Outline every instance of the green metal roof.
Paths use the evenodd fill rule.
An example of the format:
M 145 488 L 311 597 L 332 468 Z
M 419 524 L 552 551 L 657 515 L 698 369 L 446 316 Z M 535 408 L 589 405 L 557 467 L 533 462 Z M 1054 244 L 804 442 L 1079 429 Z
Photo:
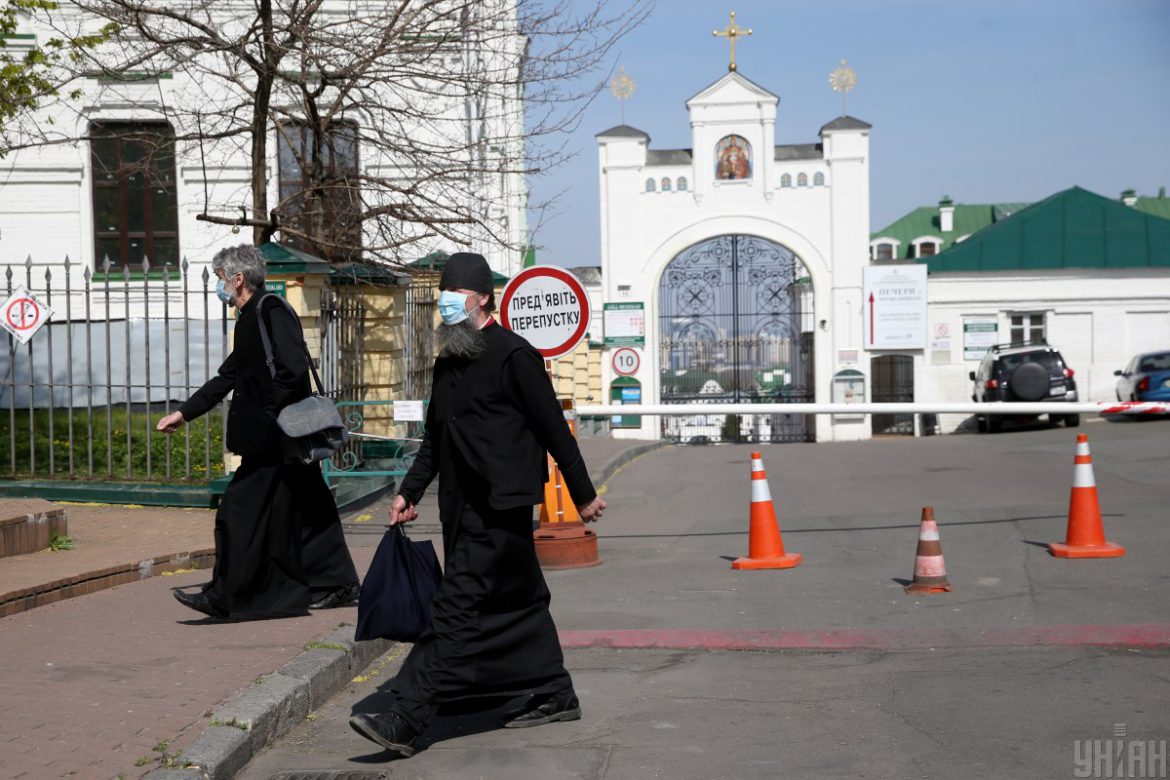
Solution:
M 926 258 L 930 272 L 951 272 L 1037 270 L 1064 268 L 1105 268 L 1170 267 L 1170 222 L 1077 187 L 1055 194 L 987 227 L 979 233 L 935 256 Z
M 1158 217 L 1165 219 L 1170 219 L 1170 199 L 1162 192 L 1157 197 L 1139 196 L 1134 207 L 1140 211 Z
M 871 239 L 892 238 L 899 241 L 894 257 L 914 260 L 912 242 L 918 238 L 931 236 L 943 239 L 941 251 L 953 246 L 958 238 L 971 235 L 1027 206 L 1025 203 L 1003 203 L 985 205 L 953 204 L 954 210 L 953 230 L 944 232 L 940 228 L 939 206 L 919 207 L 883 229 L 872 234 Z
M 333 268 L 326 260 L 278 243 L 268 242 L 256 247 L 265 258 L 269 273 L 329 273 Z
M 417 260 L 411 262 L 406 265 L 422 270 L 428 270 L 440 272 L 443 270 L 449 257 L 448 253 L 439 250 L 431 253 Z M 511 278 L 492 270 L 493 282 L 499 285 L 505 285 Z

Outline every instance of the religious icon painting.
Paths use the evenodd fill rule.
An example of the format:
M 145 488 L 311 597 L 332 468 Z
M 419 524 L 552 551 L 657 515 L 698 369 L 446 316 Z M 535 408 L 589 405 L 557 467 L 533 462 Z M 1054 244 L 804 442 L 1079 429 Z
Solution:
M 742 136 L 734 135 L 729 135 L 720 140 L 716 147 L 716 179 L 727 180 L 750 179 L 752 174 L 751 151 L 750 145 Z

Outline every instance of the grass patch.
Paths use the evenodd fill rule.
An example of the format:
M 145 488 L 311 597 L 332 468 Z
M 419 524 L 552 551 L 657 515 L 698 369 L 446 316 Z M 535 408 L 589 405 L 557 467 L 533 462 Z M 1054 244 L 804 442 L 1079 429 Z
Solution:
M 49 548 L 52 551 L 72 550 L 74 547 L 74 543 L 71 537 L 57 533 L 53 533 L 50 539 Z
M 317 641 L 313 641 L 304 646 L 304 650 L 308 651 L 315 649 L 327 649 L 336 650 L 344 653 L 348 653 L 348 648 L 342 644 L 334 643 L 326 643 Z
M 91 430 L 89 409 L 39 409 L 30 414 L 28 409 L 0 409 L 0 468 L 10 478 L 70 478 L 70 453 L 73 461 L 72 478 L 88 479 L 90 451 L 92 445 L 93 479 L 104 481 L 152 481 L 183 484 L 202 484 L 223 475 L 223 412 L 218 409 L 168 435 L 155 431 L 154 426 L 166 411 L 138 409 L 128 412 L 124 407 L 94 407 Z M 190 477 L 184 477 L 189 452 L 191 467 Z M 165 474 L 169 447 L 171 475 Z M 210 470 L 206 463 L 206 451 L 210 445 Z M 73 442 L 69 436 L 70 419 L 73 423 Z

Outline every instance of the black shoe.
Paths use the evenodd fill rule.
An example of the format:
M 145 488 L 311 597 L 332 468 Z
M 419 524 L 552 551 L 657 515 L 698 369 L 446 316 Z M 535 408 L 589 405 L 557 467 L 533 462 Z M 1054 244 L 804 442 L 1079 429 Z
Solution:
M 184 592 L 180 590 L 174 590 L 173 595 L 182 605 L 211 617 L 219 619 L 225 619 L 229 616 L 226 611 L 217 605 L 203 592 L 193 594 Z
M 309 609 L 324 609 L 343 606 L 347 606 L 356 603 L 360 589 L 360 583 L 351 583 L 326 594 L 317 600 L 309 604 Z
M 350 727 L 360 735 L 390 751 L 396 753 L 405 758 L 412 756 L 415 752 L 414 744 L 419 734 L 395 713 L 353 715 L 349 720 Z
M 530 706 L 520 714 L 507 721 L 503 724 L 505 728 L 522 728 L 538 726 L 553 722 L 578 720 L 583 716 L 578 699 L 571 689 L 569 691 L 533 699 L 534 706 Z

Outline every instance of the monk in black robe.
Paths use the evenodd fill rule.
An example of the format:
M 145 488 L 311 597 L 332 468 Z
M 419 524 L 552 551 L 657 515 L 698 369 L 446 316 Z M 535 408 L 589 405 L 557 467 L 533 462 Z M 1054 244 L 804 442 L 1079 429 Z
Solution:
M 308 609 L 352 604 L 358 593 L 358 577 L 342 532 L 336 504 L 317 464 L 284 461 L 289 442 L 275 422 L 281 408 L 310 396 L 309 364 L 298 319 L 281 301 L 271 297 L 263 303 L 265 263 L 263 256 L 249 244 L 220 251 L 213 260 L 219 298 L 238 309 L 233 348 L 215 375 L 175 411 L 158 422 L 158 430 L 169 433 L 211 410 L 232 391 L 227 423 L 227 449 L 243 458 L 218 506 L 214 529 L 216 560 L 212 579 L 199 594 L 174 590 L 175 598 L 188 607 L 216 618 L 251 619 L 305 615 Z M 269 370 L 260 332 L 260 317 L 270 333 L 275 366 L 275 378 Z
M 532 524 L 533 506 L 542 501 L 547 474 L 546 451 L 558 462 L 571 496 L 585 521 L 598 520 L 607 506 L 596 494 L 576 442 L 569 430 L 539 352 L 520 337 L 498 325 L 490 315 L 494 307 L 492 274 L 483 256 L 459 252 L 450 257 L 440 280 L 440 353 L 435 365 L 423 444 L 390 509 L 390 524 L 413 520 L 425 489 L 437 474 L 445 557 L 444 576 L 432 603 L 433 627 L 415 644 L 391 686 L 397 697 L 390 713 L 354 715 L 349 723 L 361 735 L 404 757 L 415 753 L 414 743 L 442 703 L 468 697 L 531 694 L 527 707 L 503 725 L 514 728 L 577 719 L 582 715 L 549 609 L 550 594 L 536 557 Z

